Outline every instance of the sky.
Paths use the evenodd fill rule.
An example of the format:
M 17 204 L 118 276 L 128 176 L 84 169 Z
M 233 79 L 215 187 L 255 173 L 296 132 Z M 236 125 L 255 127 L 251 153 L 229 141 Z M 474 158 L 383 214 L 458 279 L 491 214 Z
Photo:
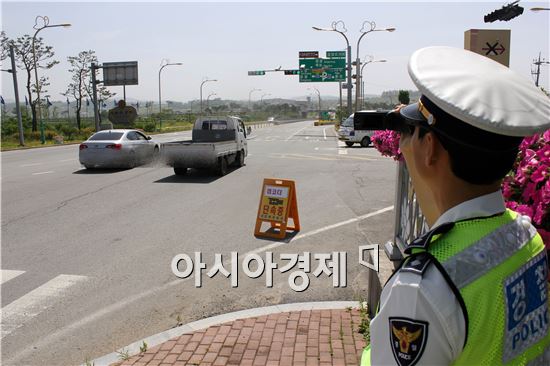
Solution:
M 282 72 L 268 73 L 264 76 L 248 76 L 246 71 L 275 69 L 280 66 L 284 69 L 298 69 L 298 51 L 318 51 L 323 58 L 326 51 L 345 50 L 346 41 L 339 33 L 315 31 L 312 26 L 329 27 L 333 21 L 343 20 L 352 48 L 352 59 L 357 57 L 357 41 L 364 21 L 374 21 L 379 29 L 395 27 L 395 32 L 372 32 L 362 38 L 358 55 L 362 59 L 370 55 L 377 59 L 387 59 L 386 63 L 370 63 L 364 69 L 365 94 L 379 94 L 385 90 L 416 89 L 407 72 L 407 62 L 413 52 L 422 47 L 438 45 L 464 48 L 464 32 L 469 29 L 511 29 L 510 67 L 532 81 L 533 60 L 541 53 L 542 58 L 549 60 L 550 30 L 550 11 L 536 12 L 528 10 L 534 6 L 550 7 L 550 2 L 519 2 L 526 9 L 522 15 L 507 22 L 483 23 L 483 16 L 503 6 L 505 2 L 390 1 L 332 2 L 156 2 L 130 1 L 123 2 L 41 1 L 1 1 L 1 28 L 12 38 L 33 34 L 36 15 L 49 16 L 50 24 L 71 23 L 72 27 L 45 29 L 40 32 L 46 44 L 53 46 L 59 64 L 49 70 L 40 70 L 40 75 L 48 76 L 52 84 L 47 88 L 52 100 L 65 100 L 61 93 L 65 91 L 71 79 L 67 58 L 85 50 L 95 50 L 99 62 L 138 61 L 139 85 L 125 87 L 127 98 L 158 101 L 158 73 L 163 59 L 184 64 L 164 68 L 162 72 L 162 100 L 185 101 L 199 99 L 200 83 L 207 77 L 218 81 L 204 84 L 203 99 L 212 93 L 223 99 L 248 100 L 250 91 L 256 88 L 262 91 L 252 93 L 252 99 L 293 98 L 314 95 L 308 88 L 316 87 L 323 96 L 338 96 L 338 83 L 299 83 L 298 76 L 285 76 Z M 13 85 L 10 73 L 1 72 L 1 94 L 7 101 L 14 100 Z M 550 65 L 542 65 L 540 84 L 550 91 Z M 21 95 L 26 76 L 18 70 L 19 86 Z M 122 98 L 122 87 L 114 86 L 109 89 Z M 9 59 L 2 62 L 2 69 L 10 68 Z

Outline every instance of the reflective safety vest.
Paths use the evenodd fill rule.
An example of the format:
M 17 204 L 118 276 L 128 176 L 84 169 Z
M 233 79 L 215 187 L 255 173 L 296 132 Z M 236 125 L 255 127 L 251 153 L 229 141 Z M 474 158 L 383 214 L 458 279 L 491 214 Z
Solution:
M 550 365 L 548 358 L 543 360 L 543 352 L 550 353 L 550 343 L 548 301 L 548 266 L 545 247 L 535 228 L 520 215 L 508 209 L 504 214 L 487 218 L 474 219 L 457 222 L 450 230 L 443 234 L 429 235 L 427 241 L 429 245 L 426 250 L 440 263 L 462 298 L 465 311 L 467 338 L 462 352 L 454 364 L 459 365 L 524 365 L 530 363 L 545 365 Z M 370 346 L 363 353 L 361 365 L 370 365 Z M 423 249 L 412 249 L 415 254 Z

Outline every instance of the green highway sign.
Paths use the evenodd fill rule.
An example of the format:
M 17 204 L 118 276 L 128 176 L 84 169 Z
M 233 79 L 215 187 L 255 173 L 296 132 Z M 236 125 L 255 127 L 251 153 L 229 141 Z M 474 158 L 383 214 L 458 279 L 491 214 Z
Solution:
M 293 69 L 291 70 L 284 70 L 284 75 L 299 75 L 299 73 L 300 73 L 298 69 Z
M 346 52 L 344 51 L 326 51 L 326 57 L 329 58 L 345 58 L 346 56 Z
M 261 75 L 265 75 L 265 71 L 264 70 L 261 70 L 257 71 L 248 71 L 248 76 L 254 76 Z
M 324 59 L 320 58 L 307 58 L 299 60 L 300 74 L 299 82 L 330 82 L 345 81 L 346 71 L 346 64 L 345 59 L 337 58 Z

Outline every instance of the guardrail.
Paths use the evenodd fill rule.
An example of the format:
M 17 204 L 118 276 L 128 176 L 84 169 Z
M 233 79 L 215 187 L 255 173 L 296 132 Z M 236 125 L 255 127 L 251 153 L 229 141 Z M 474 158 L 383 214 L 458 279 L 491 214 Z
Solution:
M 412 184 L 409 173 L 404 162 L 399 162 L 397 166 L 397 176 L 394 209 L 394 231 L 392 240 L 388 242 L 384 245 L 384 252 L 393 264 L 395 270 L 404 256 L 404 251 L 407 245 L 413 240 L 421 235 L 428 230 L 428 226 L 419 206 Z M 382 289 L 382 284 L 377 272 L 373 271 L 368 271 L 368 287 L 367 300 L 369 315 L 374 316 L 378 307 L 379 300 Z

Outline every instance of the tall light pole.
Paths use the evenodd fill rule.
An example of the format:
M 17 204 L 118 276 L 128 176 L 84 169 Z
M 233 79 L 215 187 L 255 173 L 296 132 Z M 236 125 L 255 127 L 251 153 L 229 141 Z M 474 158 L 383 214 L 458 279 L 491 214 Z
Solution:
M 263 103 L 263 101 L 264 97 L 272 95 L 269 93 L 265 93 L 267 94 L 263 94 L 260 100 L 261 103 Z
M 159 96 L 159 131 L 163 130 L 162 129 L 162 125 L 161 104 L 161 71 L 167 66 L 180 65 L 184 65 L 180 62 L 174 63 L 170 63 L 168 60 L 164 59 L 161 62 L 161 66 L 159 70 L 158 78 L 159 82 L 159 88 L 158 92 Z
M 315 90 L 318 96 L 318 112 L 319 116 L 318 117 L 320 122 L 321 120 L 321 95 L 318 89 L 313 87 L 312 88 L 308 88 L 308 90 Z
M 381 62 L 386 62 L 388 61 L 384 59 L 376 60 L 372 57 L 374 56 L 368 56 L 368 61 L 364 62 L 361 67 L 360 71 L 361 79 L 361 100 L 360 105 L 361 103 L 361 108 L 359 109 L 362 109 L 364 104 L 364 89 L 363 74 L 363 69 L 366 65 L 370 63 Z
M 202 116 L 203 110 L 202 93 L 202 89 L 204 84 L 207 82 L 215 82 L 218 80 L 216 79 L 206 79 L 201 83 L 200 90 L 200 113 Z
M 347 47 L 347 82 L 346 86 L 347 92 L 347 111 L 348 117 L 352 112 L 352 93 L 351 70 L 351 47 L 348 39 L 345 33 L 347 30 L 343 21 L 333 21 L 332 24 L 332 28 L 311 27 L 315 30 L 320 31 L 331 31 L 336 32 L 342 35 L 346 41 Z M 342 30 L 337 30 L 339 23 L 342 27 Z
M 248 107 L 251 112 L 251 96 L 253 92 L 258 91 L 262 91 L 262 89 L 258 89 L 254 88 L 255 89 L 250 90 L 249 94 Z
M 69 27 L 72 25 L 68 23 L 57 24 L 53 25 L 49 25 L 49 18 L 46 16 L 37 16 L 35 19 L 35 24 L 33 27 L 36 31 L 33 36 L 32 41 L 32 45 L 33 59 L 35 78 L 36 82 L 35 86 L 37 94 L 37 114 L 36 116 L 39 122 L 40 126 L 40 135 L 41 143 L 44 144 L 45 142 L 44 127 L 43 122 L 41 116 L 40 92 L 39 81 L 37 71 L 37 65 L 35 45 L 36 37 L 39 32 L 43 29 L 47 28 L 60 27 Z M 42 20 L 43 25 L 39 26 L 39 20 Z
M 206 102 L 206 109 L 210 108 L 209 107 L 209 103 L 210 97 L 217 95 L 216 93 L 212 93 L 208 95 Z
M 360 31 L 362 33 L 357 42 L 356 57 L 356 92 L 355 109 L 356 112 L 358 107 L 359 101 L 359 97 L 361 94 L 361 63 L 359 57 L 359 49 L 360 43 L 363 37 L 367 34 L 371 32 L 384 31 L 391 32 L 395 31 L 395 28 L 389 28 L 377 29 L 375 21 L 364 21 L 362 27 Z

